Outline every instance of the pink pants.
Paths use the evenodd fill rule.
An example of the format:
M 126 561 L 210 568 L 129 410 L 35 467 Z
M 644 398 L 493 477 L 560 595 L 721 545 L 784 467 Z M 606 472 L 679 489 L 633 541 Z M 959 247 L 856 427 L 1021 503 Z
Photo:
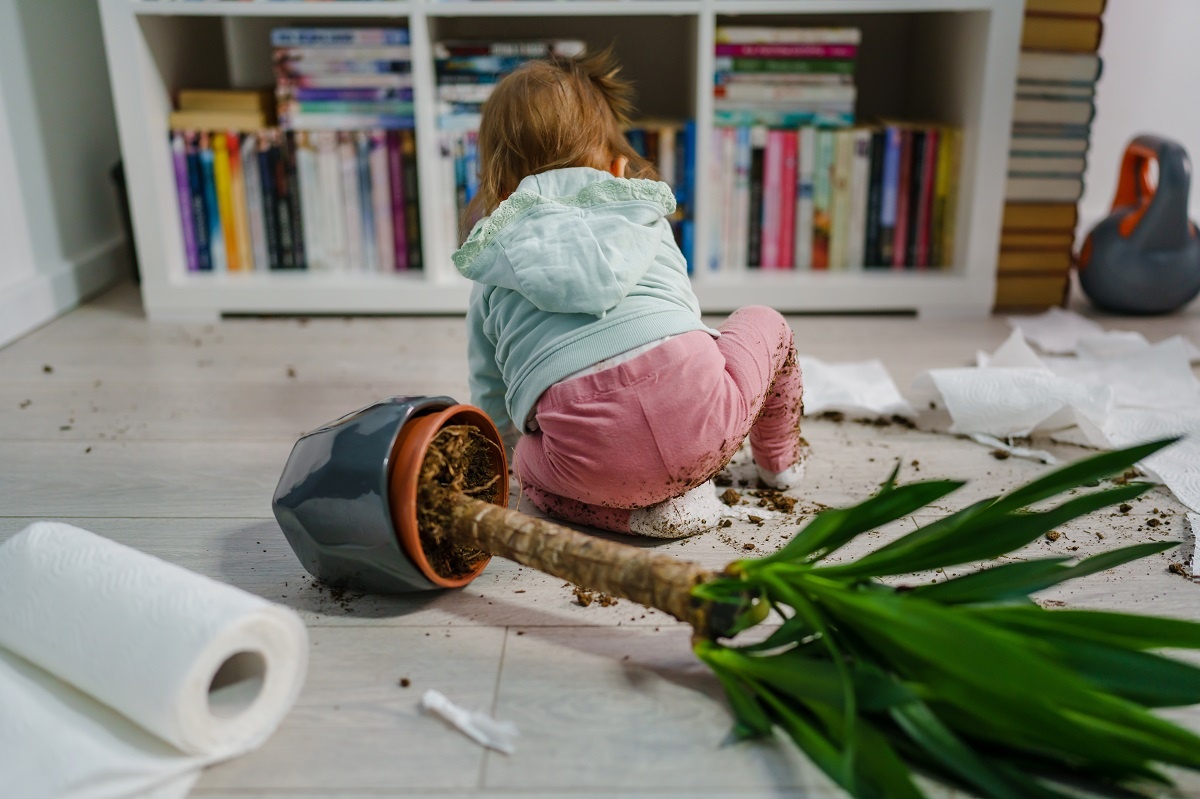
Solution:
M 720 339 L 701 331 L 679 335 L 625 363 L 551 386 L 537 402 L 538 432 L 521 437 L 515 451 L 515 471 L 525 495 L 550 516 L 613 531 L 629 532 L 629 509 L 649 506 L 682 494 L 710 479 L 728 463 L 748 434 L 755 463 L 767 470 L 779 473 L 797 462 L 801 453 L 799 427 L 803 409 L 801 376 L 796 360 L 792 331 L 778 311 L 753 305 L 736 311 L 720 328 Z

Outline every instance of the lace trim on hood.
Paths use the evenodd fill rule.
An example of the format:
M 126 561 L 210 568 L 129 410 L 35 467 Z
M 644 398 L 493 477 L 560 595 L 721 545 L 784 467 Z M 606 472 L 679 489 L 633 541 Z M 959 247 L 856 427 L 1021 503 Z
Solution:
M 466 241 L 451 257 L 459 271 L 466 269 L 492 240 L 518 216 L 527 210 L 538 205 L 555 204 L 573 207 L 586 208 L 612 202 L 630 200 L 643 200 L 659 204 L 668 215 L 675 211 L 676 201 L 672 190 L 667 184 L 655 180 L 615 178 L 591 183 L 576 194 L 564 197 L 550 198 L 528 190 L 517 191 L 501 202 L 494 212 L 475 227 Z

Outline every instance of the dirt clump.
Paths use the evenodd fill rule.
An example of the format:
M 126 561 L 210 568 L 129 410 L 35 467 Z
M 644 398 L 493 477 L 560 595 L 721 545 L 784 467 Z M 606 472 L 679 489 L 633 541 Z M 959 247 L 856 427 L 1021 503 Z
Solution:
M 992 457 L 998 460 L 1005 460 L 1011 457 L 1011 453 L 1005 450 L 999 449 L 993 449 L 990 453 Z
M 423 550 L 430 564 L 436 572 L 444 577 L 453 578 L 471 573 L 489 555 L 480 550 L 463 547 L 451 542 L 444 533 L 445 524 L 449 521 L 450 509 L 447 505 L 446 492 L 457 492 L 487 502 L 500 475 L 494 472 L 493 452 L 497 446 L 475 427 L 468 425 L 451 425 L 440 430 L 431 443 L 423 461 L 419 478 L 417 518 Z
M 607 593 L 591 591 L 578 586 L 574 586 L 573 593 L 577 604 L 583 607 L 588 607 L 594 602 L 602 607 L 608 607 L 618 605 L 618 600 Z
M 738 504 L 742 498 L 741 494 L 733 488 L 729 488 L 719 495 L 719 499 L 728 506 L 734 506 Z
M 790 497 L 777 490 L 768 488 L 761 488 L 757 490 L 748 492 L 753 497 L 759 499 L 758 506 L 770 510 L 790 514 L 794 512 L 798 499 Z

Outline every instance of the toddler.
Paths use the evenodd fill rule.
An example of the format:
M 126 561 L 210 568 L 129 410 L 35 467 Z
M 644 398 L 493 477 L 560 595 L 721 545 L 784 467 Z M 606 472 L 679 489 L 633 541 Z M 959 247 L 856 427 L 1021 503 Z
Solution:
M 621 131 L 631 113 L 631 86 L 620 79 L 610 50 L 578 57 L 529 62 L 499 82 L 484 107 L 478 138 L 479 188 L 470 210 L 482 216 L 453 258 L 459 271 L 474 282 L 468 318 L 471 401 L 490 415 L 514 450 L 514 471 L 531 501 L 550 516 L 614 531 L 666 537 L 691 535 L 715 525 L 721 516 L 742 515 L 718 501 L 711 479 L 735 454 L 748 433 L 760 480 L 774 488 L 790 488 L 802 477 L 802 386 L 790 328 L 778 312 L 759 306 L 741 308 L 716 330 L 704 324 L 667 217 L 676 209 L 672 191 L 630 146 Z

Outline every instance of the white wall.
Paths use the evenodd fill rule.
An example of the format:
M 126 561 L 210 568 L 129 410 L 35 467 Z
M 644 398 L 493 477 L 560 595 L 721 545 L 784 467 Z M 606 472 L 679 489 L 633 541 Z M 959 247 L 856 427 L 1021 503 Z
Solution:
M 123 234 L 109 171 L 120 155 L 96 0 L 0 0 L 0 215 L 0 313 L 0 346 L 59 315 L 128 270 Z
M 1200 163 L 1200 44 L 1200 3 L 1196 0 L 1108 0 L 1100 52 L 1104 63 L 1096 98 L 1097 112 L 1093 125 L 1084 195 L 1080 204 L 1080 236 L 1110 212 L 1122 156 L 1128 142 L 1138 134 L 1151 133 L 1178 141 L 1188 152 L 1194 164 Z M 1194 176 L 1190 199 L 1191 217 L 1200 221 L 1200 189 Z

